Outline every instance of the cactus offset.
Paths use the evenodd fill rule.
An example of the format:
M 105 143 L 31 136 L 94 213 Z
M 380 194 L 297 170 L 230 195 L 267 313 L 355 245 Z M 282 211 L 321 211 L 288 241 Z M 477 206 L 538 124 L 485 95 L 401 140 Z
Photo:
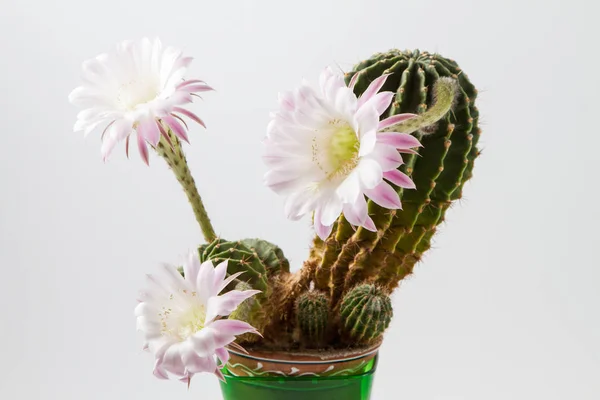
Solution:
M 329 300 L 326 293 L 310 290 L 300 295 L 297 300 L 295 306 L 296 316 L 296 320 L 298 331 L 298 340 L 306 347 L 317 347 L 323 344 L 327 330 L 329 318 Z
M 392 307 L 390 299 L 383 291 L 383 290 L 372 284 L 363 284 L 351 289 L 344 297 L 340 309 L 341 325 L 342 335 L 347 342 L 359 344 L 367 344 L 379 339 L 389 325 L 393 315 Z

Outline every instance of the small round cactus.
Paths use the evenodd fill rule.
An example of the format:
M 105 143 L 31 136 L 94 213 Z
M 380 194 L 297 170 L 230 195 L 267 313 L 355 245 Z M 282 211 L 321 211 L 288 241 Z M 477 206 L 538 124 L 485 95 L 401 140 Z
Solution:
M 306 347 L 316 347 L 323 343 L 327 331 L 329 316 L 329 300 L 326 294 L 318 291 L 310 290 L 300 295 L 296 302 L 296 313 L 297 325 L 300 336 L 300 340 Z
M 380 288 L 372 284 L 362 284 L 351 289 L 345 296 L 341 304 L 340 312 L 342 333 L 347 340 L 357 344 L 366 344 L 372 342 L 380 337 L 388 326 L 393 315 L 392 307 L 390 299 Z

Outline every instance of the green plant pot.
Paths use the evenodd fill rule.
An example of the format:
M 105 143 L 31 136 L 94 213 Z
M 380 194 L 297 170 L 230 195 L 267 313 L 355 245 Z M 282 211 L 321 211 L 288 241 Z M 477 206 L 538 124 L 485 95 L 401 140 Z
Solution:
M 377 362 L 377 347 L 353 352 L 325 354 L 320 355 L 301 353 L 275 353 L 245 354 L 231 351 L 232 358 L 224 370 L 226 381 L 221 383 L 222 392 L 225 400 L 369 400 Z

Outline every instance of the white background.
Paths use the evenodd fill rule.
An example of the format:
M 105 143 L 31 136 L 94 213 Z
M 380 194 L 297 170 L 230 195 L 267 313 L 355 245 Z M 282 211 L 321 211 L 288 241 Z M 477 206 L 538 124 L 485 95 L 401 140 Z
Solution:
M 480 90 L 484 150 L 463 200 L 452 209 L 426 260 L 394 296 L 395 318 L 384 343 L 373 400 L 600 399 L 600 321 L 598 212 L 598 90 L 598 7 L 588 0 L 422 1 L 161 1 L 137 0 L 67 1 L 0 0 L 0 350 L 0 399 L 220 399 L 217 380 L 210 376 L 195 377 L 189 392 L 182 383 L 154 379 L 151 356 L 141 351 L 133 314 L 137 291 L 161 261 L 173 262 L 202 240 L 191 210 L 171 173 L 156 156 L 148 169 L 135 154 L 127 161 L 121 145 L 107 164 L 101 162 L 99 134 L 86 140 L 71 131 L 77 110 L 68 103 L 67 94 L 79 84 L 80 62 L 108 49 L 121 39 L 155 36 L 195 57 L 189 76 L 204 79 L 218 90 L 193 107 L 208 123 L 209 131 L 194 127 L 187 155 L 218 232 L 229 239 L 257 236 L 279 243 L 297 269 L 306 256 L 311 233 L 308 221 L 293 223 L 283 217 L 282 200 L 262 185 L 261 140 L 279 90 L 294 88 L 304 76 L 313 82 L 328 63 L 346 69 L 375 52 L 395 48 L 417 48 L 438 52 L 457 61 Z

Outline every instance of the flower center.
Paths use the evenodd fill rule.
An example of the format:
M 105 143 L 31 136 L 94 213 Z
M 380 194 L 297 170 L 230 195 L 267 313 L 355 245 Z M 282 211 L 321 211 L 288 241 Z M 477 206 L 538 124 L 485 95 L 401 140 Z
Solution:
M 357 165 L 360 143 L 355 132 L 351 126 L 345 122 L 336 119 L 329 122 L 329 133 L 325 135 L 326 139 L 321 144 L 324 151 L 322 163 L 319 156 L 318 145 L 316 141 L 313 147 L 313 157 L 322 171 L 326 174 L 328 179 L 333 179 L 337 177 L 346 175 Z
M 204 324 L 206 315 L 206 311 L 204 306 L 201 305 L 194 307 L 189 310 L 181 316 L 178 332 L 178 336 L 182 339 L 186 339 L 197 332 L 204 328 Z
M 198 301 L 197 293 L 182 289 L 178 293 L 169 295 L 169 304 L 163 307 L 159 313 L 161 328 L 161 334 L 165 336 L 174 336 L 181 340 L 185 340 L 197 332 L 204 328 L 204 324 L 206 321 L 206 310 L 205 305 Z
M 153 83 L 152 79 L 142 80 L 133 79 L 128 82 L 121 85 L 117 92 L 117 103 L 125 110 L 133 110 L 138 105 L 147 103 L 155 99 L 159 95 L 157 88 L 159 86 Z

